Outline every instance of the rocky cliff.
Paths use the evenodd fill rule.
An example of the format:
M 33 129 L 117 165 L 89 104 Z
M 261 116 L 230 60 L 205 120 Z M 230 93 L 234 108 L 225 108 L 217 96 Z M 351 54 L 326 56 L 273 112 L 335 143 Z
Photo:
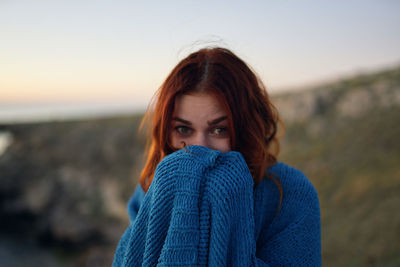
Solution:
M 400 105 L 400 84 L 399 80 L 400 72 L 400 67 L 396 67 L 376 73 L 364 74 L 329 83 L 319 85 L 309 89 L 298 92 L 284 93 L 273 97 L 274 102 L 281 114 L 284 121 L 289 123 L 313 120 L 313 119 L 326 116 L 347 117 L 355 118 L 365 116 L 370 112 L 377 109 L 385 109 L 395 107 Z

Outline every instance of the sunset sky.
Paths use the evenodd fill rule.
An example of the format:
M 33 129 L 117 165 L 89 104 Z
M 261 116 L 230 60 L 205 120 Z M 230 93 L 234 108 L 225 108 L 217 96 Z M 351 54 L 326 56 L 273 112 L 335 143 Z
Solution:
M 72 103 L 123 103 L 144 107 L 174 65 L 189 53 L 205 45 L 220 45 L 230 48 L 252 66 L 260 75 L 272 93 L 293 88 L 297 88 L 317 82 L 392 65 L 400 64 L 400 1 L 393 0 L 303 1 L 290 0 L 286 1 L 146 1 L 60 0 L 0 0 L 0 106 Z

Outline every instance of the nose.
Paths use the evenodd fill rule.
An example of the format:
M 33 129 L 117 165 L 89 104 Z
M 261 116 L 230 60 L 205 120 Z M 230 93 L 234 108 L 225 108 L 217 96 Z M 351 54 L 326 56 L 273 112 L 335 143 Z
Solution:
M 195 135 L 191 143 L 191 145 L 196 145 L 200 146 L 209 147 L 208 140 L 207 136 L 205 134 L 201 133 L 200 133 L 196 135 Z

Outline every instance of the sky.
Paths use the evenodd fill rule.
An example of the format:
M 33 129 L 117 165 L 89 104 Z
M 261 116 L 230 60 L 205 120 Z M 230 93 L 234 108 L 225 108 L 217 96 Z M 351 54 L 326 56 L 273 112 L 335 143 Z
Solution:
M 0 114 L 16 114 L 16 110 L 35 108 L 50 113 L 63 105 L 83 109 L 91 107 L 105 110 L 111 106 L 119 106 L 144 108 L 173 67 L 189 53 L 208 45 L 217 45 L 229 48 L 250 65 L 263 80 L 271 93 L 300 88 L 323 81 L 332 80 L 349 75 L 400 64 L 400 0 L 346 0 L 330 1 L 326 0 L 234 1 L 188 1 L 172 0 L 168 1 L 42 0 L 0 0 Z

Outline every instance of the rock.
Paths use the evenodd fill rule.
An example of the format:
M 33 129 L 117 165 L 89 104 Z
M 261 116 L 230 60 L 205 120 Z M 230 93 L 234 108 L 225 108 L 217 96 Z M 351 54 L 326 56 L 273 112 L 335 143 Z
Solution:
M 144 144 L 137 137 L 140 115 L 130 117 L 101 120 L 13 125 L 0 126 L 2 132 L 4 152 L 0 156 L 0 216 L 7 219 L 8 230 L 32 236 L 45 245 L 57 245 L 83 249 L 95 244 L 116 244 L 128 223 L 128 216 L 126 212 L 126 203 L 137 182 L 137 175 L 141 169 Z M 13 223 L 19 218 L 30 218 L 22 223 Z

